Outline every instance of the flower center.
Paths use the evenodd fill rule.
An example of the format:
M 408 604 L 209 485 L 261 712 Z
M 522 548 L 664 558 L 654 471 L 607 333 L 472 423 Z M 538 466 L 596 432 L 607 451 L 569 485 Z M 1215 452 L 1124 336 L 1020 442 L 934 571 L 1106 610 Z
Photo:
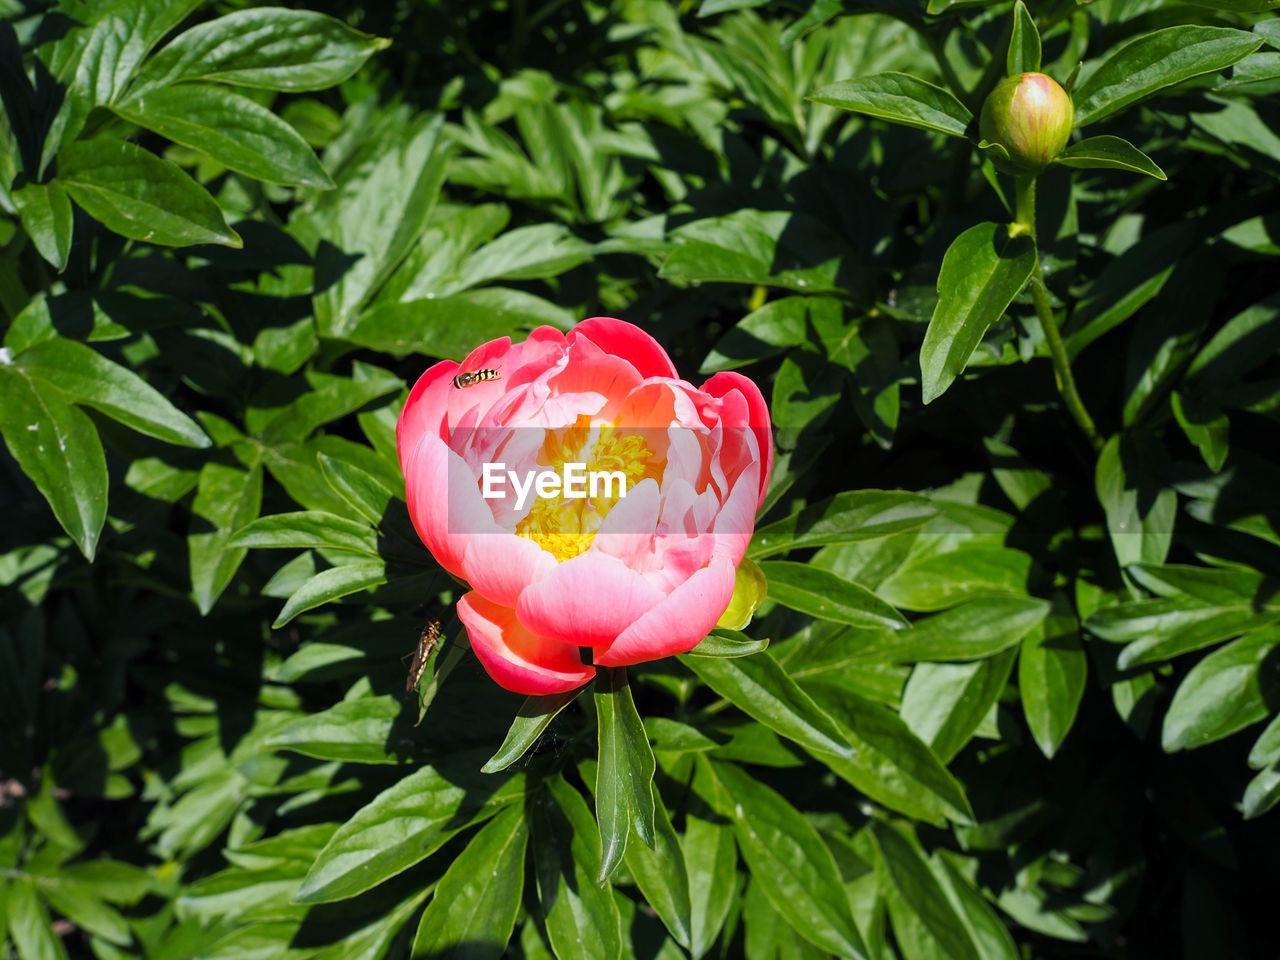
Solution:
M 617 424 L 591 424 L 583 414 L 573 426 L 549 432 L 537 460 L 561 474 L 565 463 L 586 464 L 586 497 L 565 498 L 563 491 L 553 497 L 537 497 L 527 516 L 516 526 L 516 533 L 533 541 L 563 562 L 586 552 L 608 513 L 621 498 L 617 483 L 591 483 L 593 475 L 617 472 L 624 475 L 626 492 L 647 477 L 660 478 L 660 472 L 643 437 L 620 432 Z

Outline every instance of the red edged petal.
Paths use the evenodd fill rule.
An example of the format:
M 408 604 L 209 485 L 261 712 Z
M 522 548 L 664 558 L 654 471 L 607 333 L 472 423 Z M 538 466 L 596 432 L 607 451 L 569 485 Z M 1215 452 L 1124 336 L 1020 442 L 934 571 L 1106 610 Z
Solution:
M 471 645 L 482 665 L 493 680 L 505 689 L 528 695 L 544 695 L 572 690 L 591 680 L 595 674 L 594 668 L 580 662 L 577 648 L 531 633 L 517 620 L 513 609 L 491 603 L 473 591 L 464 595 L 457 603 L 457 614 L 466 628 Z
M 726 428 L 749 427 L 756 436 L 763 460 L 763 469 L 760 476 L 759 499 L 762 503 L 767 491 L 773 464 L 774 452 L 771 431 L 771 421 L 767 404 L 755 383 L 743 375 L 730 371 L 722 371 L 714 375 L 704 383 L 701 389 L 711 396 L 722 397 L 734 390 L 740 393 L 747 403 L 749 413 L 747 423 L 723 423 Z
M 611 317 L 593 317 L 581 321 L 567 334 L 570 342 L 579 337 L 584 337 L 608 353 L 621 357 L 629 362 L 643 378 L 656 377 L 678 379 L 678 374 L 668 355 L 651 335 L 635 325 Z

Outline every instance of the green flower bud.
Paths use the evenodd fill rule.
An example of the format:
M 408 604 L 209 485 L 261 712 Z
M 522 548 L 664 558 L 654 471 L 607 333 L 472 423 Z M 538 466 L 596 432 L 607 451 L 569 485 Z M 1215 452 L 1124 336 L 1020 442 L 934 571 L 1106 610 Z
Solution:
M 1072 129 L 1074 114 L 1072 101 L 1064 89 L 1050 77 L 1039 73 L 1025 73 L 1002 80 L 993 90 L 983 105 L 979 126 L 981 135 L 987 142 L 1000 144 L 1008 154 L 1008 162 L 995 153 L 992 160 L 1005 172 L 1016 175 L 1033 175 L 1039 173 L 1060 153 L 1067 143 Z

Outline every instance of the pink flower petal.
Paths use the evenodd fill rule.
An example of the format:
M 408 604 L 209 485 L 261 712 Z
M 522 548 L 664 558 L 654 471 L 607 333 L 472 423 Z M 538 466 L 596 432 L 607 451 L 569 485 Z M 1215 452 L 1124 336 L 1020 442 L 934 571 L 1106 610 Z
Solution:
M 429 433 L 440 437 L 448 400 L 447 392 L 451 387 L 451 380 L 457 369 L 457 364 L 448 360 L 439 362 L 427 370 L 414 385 L 397 420 L 396 431 L 398 455 L 403 473 L 408 458 L 424 434 Z
M 522 591 L 529 585 L 547 577 L 556 569 L 557 563 L 555 557 L 527 538 L 512 535 L 504 531 L 473 536 L 468 539 L 462 565 L 464 578 L 476 592 L 497 605 L 514 608 Z
M 473 591 L 466 594 L 457 602 L 457 614 L 467 630 L 472 649 L 491 678 L 505 689 L 528 695 L 544 695 L 572 690 L 591 680 L 595 673 L 594 668 L 581 662 L 576 648 L 530 633 L 516 618 L 513 609 L 489 602 Z
M 677 588 L 662 602 L 650 610 L 619 635 L 613 644 L 595 655 L 595 664 L 602 666 L 623 666 L 687 652 L 707 635 L 727 608 L 732 597 L 735 583 L 735 568 L 725 560 L 699 570 Z
M 481 496 L 475 477 L 469 466 L 436 436 L 424 435 L 410 454 L 404 468 L 408 510 L 416 531 L 437 562 L 455 576 L 463 577 L 463 560 L 468 540 L 472 535 L 497 533 L 499 529 L 485 500 Z
M 582 321 L 573 328 L 568 335 L 570 342 L 579 337 L 588 339 L 606 352 L 623 358 L 631 364 L 643 378 L 656 377 L 678 378 L 678 374 L 668 355 L 652 336 L 638 327 L 618 319 L 606 317 L 594 317 Z
M 645 581 L 641 575 L 613 557 L 596 551 L 590 551 L 559 564 L 549 576 L 531 585 L 521 594 L 516 610 L 520 621 L 531 631 L 574 645 L 599 646 L 611 643 L 647 611 L 663 600 L 663 595 Z
M 770 426 L 771 422 L 767 405 L 758 387 L 746 377 L 731 371 L 725 371 L 714 374 L 703 386 L 701 390 L 715 397 L 722 397 L 733 391 L 740 393 L 747 403 L 748 417 L 745 422 L 725 423 L 726 427 L 747 427 L 755 434 L 763 460 L 763 467 L 759 480 L 759 500 L 763 501 L 769 483 L 773 462 L 773 446 Z

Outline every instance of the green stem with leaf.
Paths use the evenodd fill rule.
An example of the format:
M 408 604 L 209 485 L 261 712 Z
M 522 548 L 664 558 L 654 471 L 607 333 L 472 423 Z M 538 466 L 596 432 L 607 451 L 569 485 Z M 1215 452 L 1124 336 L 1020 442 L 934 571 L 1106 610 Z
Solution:
M 1036 179 L 1033 175 L 1016 177 L 1015 229 L 1026 233 L 1037 246 L 1037 255 L 1030 283 L 1033 303 L 1045 335 L 1054 369 L 1057 388 L 1071 414 L 1095 450 L 1101 449 L 1102 440 L 1092 419 L 1079 394 L 1071 368 L 1069 358 L 1054 314 L 1045 282 L 1035 231 L 1035 207 Z

